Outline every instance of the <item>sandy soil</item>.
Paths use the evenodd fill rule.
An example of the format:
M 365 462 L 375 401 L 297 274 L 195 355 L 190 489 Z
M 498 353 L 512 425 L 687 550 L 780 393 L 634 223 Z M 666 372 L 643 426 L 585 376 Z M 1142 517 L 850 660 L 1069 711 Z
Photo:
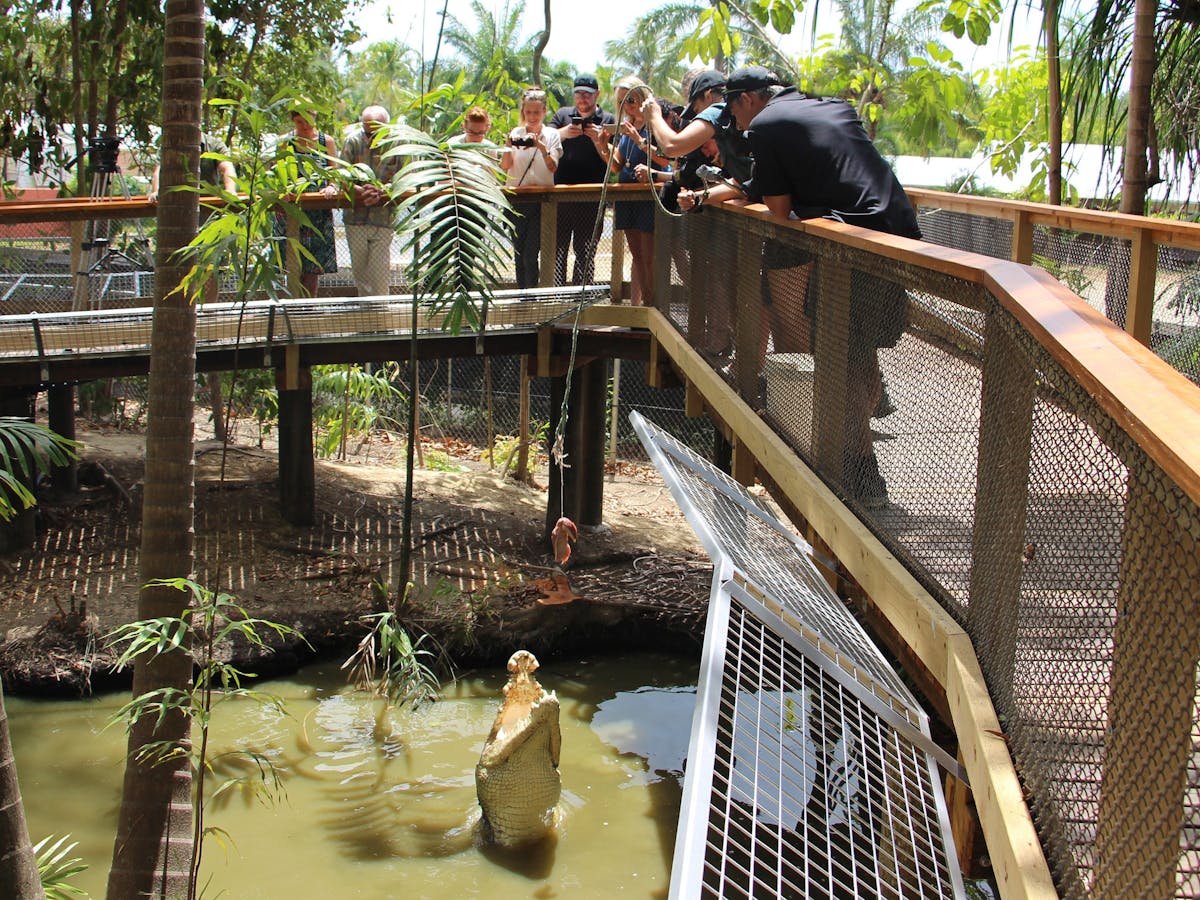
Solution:
M 542 536 L 546 500 L 544 469 L 535 488 L 498 476 L 469 445 L 426 445 L 427 469 L 416 472 L 415 531 L 418 593 L 404 613 L 414 630 L 429 632 L 433 645 L 458 664 L 502 661 L 518 647 L 549 655 L 604 644 L 697 647 L 711 570 L 692 533 L 657 474 L 648 466 L 621 464 L 605 483 L 605 530 L 582 536 L 566 573 L 579 600 L 563 605 L 545 605 L 552 552 Z M 278 512 L 275 452 L 237 445 L 225 452 L 212 440 L 197 444 L 196 502 L 196 578 L 207 587 L 232 592 L 252 615 L 295 626 L 313 646 L 282 646 L 272 657 L 238 660 L 263 672 L 288 671 L 313 654 L 341 653 L 362 635 L 362 618 L 382 602 L 373 581 L 389 584 L 399 546 L 403 475 L 399 444 L 376 441 L 367 460 L 317 461 L 317 525 L 303 529 L 284 522 Z M 95 427 L 79 430 L 84 445 L 80 494 L 43 503 L 44 532 L 32 549 L 0 559 L 0 672 L 9 691 L 69 694 L 123 679 L 108 670 L 103 635 L 136 617 L 144 440 L 140 433 Z

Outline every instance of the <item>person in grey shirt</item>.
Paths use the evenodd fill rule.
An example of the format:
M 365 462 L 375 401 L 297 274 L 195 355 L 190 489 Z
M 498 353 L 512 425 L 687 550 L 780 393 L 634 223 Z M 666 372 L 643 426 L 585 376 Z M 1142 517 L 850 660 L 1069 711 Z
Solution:
M 394 214 L 384 190 L 376 184 L 356 183 L 354 187 L 354 207 L 344 210 L 344 221 L 354 281 L 359 296 L 387 295 L 390 291 L 391 250 L 394 233 Z M 388 111 L 380 105 L 365 107 L 360 116 L 360 127 L 346 139 L 340 155 L 345 162 L 368 166 L 379 182 L 390 182 L 402 164 L 399 157 L 384 158 L 381 149 L 372 145 L 375 133 L 390 120 Z

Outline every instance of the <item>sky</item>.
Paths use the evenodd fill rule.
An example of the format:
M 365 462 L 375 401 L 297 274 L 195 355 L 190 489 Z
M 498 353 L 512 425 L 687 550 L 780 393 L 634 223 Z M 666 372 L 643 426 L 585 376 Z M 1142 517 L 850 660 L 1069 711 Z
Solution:
M 605 61 L 604 42 L 625 37 L 631 18 L 627 11 L 581 0 L 551 0 L 551 38 L 545 54 L 548 59 L 570 61 L 581 71 L 594 71 L 598 62 Z M 426 55 L 431 56 L 437 40 L 437 31 L 444 0 L 369 0 L 357 19 L 368 44 L 397 39 L 417 47 L 423 33 Z M 947 41 L 959 61 L 968 69 L 994 65 L 1006 58 L 1005 41 L 995 38 L 987 48 L 978 48 L 966 41 Z M 809 51 L 808 38 L 811 28 L 809 21 L 797 22 L 792 34 L 783 39 L 782 46 L 797 56 Z M 533 35 L 543 27 L 541 0 L 526 0 L 524 34 Z M 470 28 L 476 24 L 469 0 L 448 0 L 448 12 Z M 1031 43 L 1037 39 L 1036 23 L 1032 28 L 1025 28 L 1016 43 Z M 497 11 L 503 9 L 503 0 L 479 0 L 484 6 Z M 822 22 L 820 32 L 833 31 L 833 25 Z M 824 4 L 824 9 L 831 10 L 833 4 Z M 652 1 L 643 8 L 652 8 Z

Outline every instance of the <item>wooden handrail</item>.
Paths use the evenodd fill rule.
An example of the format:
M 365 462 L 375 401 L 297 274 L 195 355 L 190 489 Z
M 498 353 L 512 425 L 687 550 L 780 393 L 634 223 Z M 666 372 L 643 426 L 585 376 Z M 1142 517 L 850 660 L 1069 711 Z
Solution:
M 1024 201 L 966 195 L 916 188 L 905 188 L 913 205 L 939 208 L 991 218 L 1014 220 L 1021 215 L 1028 216 L 1032 223 L 1049 227 L 1080 231 L 1106 236 L 1129 239 L 1138 233 L 1148 232 L 1156 244 L 1200 250 L 1200 223 L 1157 218 Z
M 62 221 L 83 221 L 99 219 L 130 219 L 155 217 L 158 203 L 145 197 L 123 198 L 103 198 L 75 197 L 51 200 L 0 202 L 0 225 Z M 560 185 L 552 187 L 505 188 L 505 192 L 523 200 L 588 201 L 599 200 L 603 189 L 610 197 L 648 196 L 649 186 L 640 184 L 614 184 L 602 189 L 601 185 Z M 317 192 L 311 192 L 300 196 L 300 205 L 306 209 L 350 208 L 353 204 L 343 196 L 328 198 Z M 223 207 L 226 201 L 216 196 L 202 196 L 200 202 L 211 207 Z

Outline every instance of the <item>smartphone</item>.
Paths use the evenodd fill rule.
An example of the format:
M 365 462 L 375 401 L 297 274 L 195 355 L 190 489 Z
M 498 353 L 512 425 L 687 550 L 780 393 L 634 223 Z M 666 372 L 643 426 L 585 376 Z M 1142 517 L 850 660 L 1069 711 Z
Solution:
M 571 118 L 571 124 L 583 127 L 585 126 L 587 120 L 582 117 L 574 114 Z
M 616 135 L 619 127 L 617 123 L 610 123 L 602 126 L 606 133 L 610 135 Z

